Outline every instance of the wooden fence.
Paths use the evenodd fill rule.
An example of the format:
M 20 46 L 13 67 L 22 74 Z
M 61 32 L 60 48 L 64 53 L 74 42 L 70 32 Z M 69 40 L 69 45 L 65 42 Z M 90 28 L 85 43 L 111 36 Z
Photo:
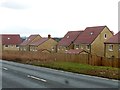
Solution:
M 119 59 L 113 58 L 107 58 L 94 55 L 88 54 L 72 54 L 56 53 L 48 53 L 32 52 L 17 52 L 5 51 L 7 52 L 3 52 L 2 57 L 3 59 L 12 60 L 21 60 L 40 61 L 38 62 L 43 61 L 48 61 L 46 62 L 53 61 L 66 61 L 75 62 L 83 64 L 87 64 L 95 66 L 105 66 L 116 67 L 120 67 L 120 57 Z

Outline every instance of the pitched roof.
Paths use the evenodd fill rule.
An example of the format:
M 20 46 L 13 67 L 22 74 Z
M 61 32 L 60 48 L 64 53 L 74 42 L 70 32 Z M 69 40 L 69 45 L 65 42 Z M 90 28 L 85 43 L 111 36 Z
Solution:
M 70 32 L 66 32 L 68 33 L 59 41 L 58 46 L 68 46 L 75 41 L 75 40 L 79 35 L 80 34 L 84 31 L 68 31 Z
M 42 38 L 29 44 L 30 45 L 38 46 L 39 45 L 43 43 L 49 39 L 47 38 Z
M 117 43 L 115 44 L 119 43 L 120 45 L 120 31 L 115 35 L 113 36 L 104 43 L 106 43 L 110 44 L 108 43 L 113 44 Z
M 31 41 L 33 41 L 37 36 L 41 36 L 38 34 L 34 35 L 31 35 L 25 40 L 20 44 L 23 45 L 29 45 L 27 44 L 31 43 Z
M 64 53 L 71 54 L 79 54 L 83 52 L 89 53 L 87 51 L 80 49 L 71 49 L 67 51 Z
M 97 26 L 93 27 L 87 27 L 82 34 L 81 33 L 75 41 L 74 44 L 81 44 L 79 43 L 86 44 L 91 44 L 103 30 L 106 26 Z
M 0 34 L 0 35 L 2 39 L 2 44 L 5 45 L 19 45 L 22 41 L 22 39 L 21 39 L 19 34 Z

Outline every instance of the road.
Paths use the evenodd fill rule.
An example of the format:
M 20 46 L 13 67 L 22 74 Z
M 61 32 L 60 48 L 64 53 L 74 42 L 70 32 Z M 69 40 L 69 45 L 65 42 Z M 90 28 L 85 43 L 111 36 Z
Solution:
M 0 68 L 2 71 L 2 73 L 0 73 L 0 76 L 2 76 L 2 88 L 118 88 L 118 81 L 116 80 L 107 79 L 93 76 L 79 74 L 57 70 L 41 67 L 34 66 L 30 65 L 22 64 L 8 61 L 0 60 L 0 65 L 2 62 L 2 67 Z

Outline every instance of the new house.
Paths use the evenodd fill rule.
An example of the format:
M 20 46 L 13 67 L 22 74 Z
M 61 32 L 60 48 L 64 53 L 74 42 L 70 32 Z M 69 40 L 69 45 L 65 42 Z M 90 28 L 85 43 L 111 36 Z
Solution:
M 25 40 L 20 44 L 20 51 L 30 51 L 30 48 L 29 44 L 42 38 L 39 34 L 34 34 L 36 35 L 31 35 Z
M 120 58 L 120 30 L 119 32 L 108 40 L 104 43 L 105 47 L 105 57 L 112 58 Z
M 19 46 L 22 41 L 22 39 L 21 39 L 19 34 L 2 34 L 0 35 L 1 39 L 1 43 L 3 44 L 0 45 L 2 50 L 4 51 L 5 50 L 13 50 L 18 51 L 19 50 Z
M 100 56 L 104 56 L 104 42 L 108 40 L 109 38 L 113 36 L 113 34 L 109 29 L 107 26 L 96 26 L 92 27 L 88 27 L 84 30 L 85 31 L 81 33 L 83 34 L 80 34 L 74 42 L 74 49 L 80 49 L 81 51 L 81 49 L 86 51 L 92 54 L 94 54 Z
M 29 44 L 30 46 L 30 51 L 34 51 L 47 52 L 56 52 L 56 49 L 57 41 L 56 41 L 50 37 L 52 36 L 50 35 L 49 34 L 47 38 L 43 38 L 39 39 L 36 41 L 34 41 Z
M 67 51 L 67 50 L 74 49 L 74 44 L 73 43 L 76 39 L 83 31 L 68 31 L 66 35 L 60 40 L 57 46 L 57 52 L 59 53 L 63 53 Z

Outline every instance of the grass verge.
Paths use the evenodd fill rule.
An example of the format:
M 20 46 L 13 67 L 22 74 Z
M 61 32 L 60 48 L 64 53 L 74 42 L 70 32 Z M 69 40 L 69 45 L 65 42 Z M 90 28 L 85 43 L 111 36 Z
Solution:
M 55 62 L 43 63 L 31 63 L 32 65 L 45 67 L 50 68 L 61 70 L 72 72 L 76 73 L 89 75 L 102 77 L 107 78 L 114 79 L 118 79 L 116 80 L 120 79 L 119 74 L 119 68 L 108 67 L 102 66 L 94 66 L 83 64 L 76 63 L 70 62 L 59 62 L 61 61 L 57 62 L 59 61 Z

